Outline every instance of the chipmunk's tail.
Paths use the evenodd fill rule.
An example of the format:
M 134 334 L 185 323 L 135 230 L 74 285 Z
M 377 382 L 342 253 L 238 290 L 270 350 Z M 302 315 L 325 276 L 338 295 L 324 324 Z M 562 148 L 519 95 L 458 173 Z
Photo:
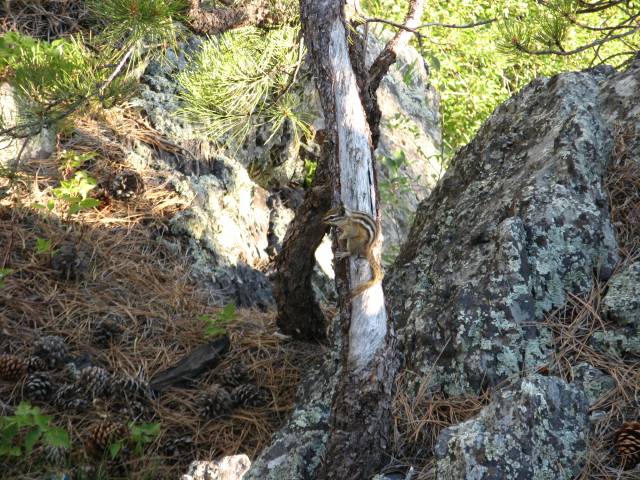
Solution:
M 352 291 L 351 295 L 351 299 L 355 298 L 373 285 L 377 283 L 382 281 L 384 275 L 380 264 L 375 257 L 375 256 L 371 248 L 367 255 L 367 259 L 372 270 L 372 278 L 368 281 L 361 284 Z

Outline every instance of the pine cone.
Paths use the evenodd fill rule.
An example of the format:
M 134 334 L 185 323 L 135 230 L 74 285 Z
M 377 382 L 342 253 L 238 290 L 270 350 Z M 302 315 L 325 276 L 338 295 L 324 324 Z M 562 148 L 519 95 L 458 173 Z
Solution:
M 60 446 L 56 447 L 46 444 L 44 448 L 45 457 L 48 463 L 55 465 L 61 465 L 66 463 L 66 459 L 69 452 L 67 448 Z
M 27 374 L 28 366 L 27 362 L 17 356 L 8 354 L 0 355 L 0 379 L 12 381 L 19 380 Z
M 91 399 L 109 394 L 110 390 L 110 381 L 111 375 L 104 368 L 96 366 L 90 366 L 82 369 L 76 382 L 77 386 L 86 392 L 87 396 Z
M 33 401 L 44 401 L 50 399 L 55 389 L 50 376 L 45 373 L 35 373 L 28 375 L 28 376 L 25 382 L 23 393 L 24 397 Z
M 143 182 L 141 177 L 137 172 L 130 170 L 126 170 L 118 173 L 109 181 L 108 190 L 110 195 L 117 200 L 128 201 L 139 194 L 144 190 Z
M 86 396 L 86 392 L 82 389 L 79 389 L 75 383 L 70 385 L 65 385 L 58 389 L 54 397 L 53 402 L 57 407 L 64 411 L 70 410 L 77 411 L 82 411 L 87 409 L 89 405 L 89 400 Z
M 96 457 L 102 456 L 106 449 L 113 443 L 127 439 L 129 435 L 129 431 L 126 425 L 114 422 L 103 422 L 105 423 L 96 424 L 90 427 L 88 436 L 85 445 L 87 451 L 91 456 Z
M 193 436 L 186 434 L 181 436 L 173 438 L 169 440 L 164 442 L 162 450 L 165 455 L 169 457 L 181 456 L 189 453 L 193 447 Z
M 58 336 L 44 336 L 35 342 L 34 347 L 33 357 L 39 357 L 46 364 L 47 368 L 52 369 L 62 365 L 67 355 L 67 348 L 63 339 Z
M 41 357 L 32 356 L 28 359 L 27 364 L 29 373 L 41 372 L 42 371 L 47 370 L 47 364 Z
M 219 385 L 214 383 L 205 394 L 202 400 L 202 405 L 201 416 L 212 419 L 225 417 L 230 413 L 233 405 L 232 398 L 228 391 Z
M 626 422 L 616 431 L 615 438 L 615 442 L 616 448 L 622 460 L 623 465 L 626 470 L 634 468 L 640 461 L 640 422 L 635 421 L 633 422 Z
M 246 407 L 261 407 L 267 405 L 271 399 L 271 395 L 269 391 L 252 384 L 244 384 L 246 385 L 241 385 L 233 389 L 232 394 L 233 402 L 235 406 Z
M 216 376 L 216 377 L 220 384 L 231 387 L 235 387 L 247 383 L 251 380 L 247 366 L 241 362 L 239 362 L 231 365 Z
M 107 347 L 121 337 L 125 330 L 123 323 L 117 319 L 111 318 L 107 318 L 97 322 L 93 330 L 93 337 L 94 343 L 105 348 Z
M 74 242 L 68 241 L 63 243 L 51 258 L 50 264 L 52 269 L 54 270 L 59 278 L 69 281 L 76 280 L 81 280 L 88 266 L 83 254 L 78 249 Z
M 111 386 L 112 393 L 117 396 L 126 399 L 147 399 L 151 397 L 151 391 L 148 383 L 138 376 L 134 376 L 125 373 L 112 377 Z

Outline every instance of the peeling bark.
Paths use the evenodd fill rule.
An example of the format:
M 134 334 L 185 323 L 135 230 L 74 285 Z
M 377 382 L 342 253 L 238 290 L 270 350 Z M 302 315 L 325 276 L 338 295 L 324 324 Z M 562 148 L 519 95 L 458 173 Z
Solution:
M 386 312 L 381 284 L 375 285 L 351 303 L 350 298 L 350 286 L 367 280 L 371 274 L 368 264 L 358 259 L 350 258 L 348 267 L 341 261 L 336 266 L 336 279 L 338 290 L 341 294 L 339 319 L 344 338 L 341 353 L 343 369 L 333 402 L 327 451 L 318 478 L 366 478 L 384 463 L 383 454 L 389 432 L 391 387 L 395 372 L 393 358 L 391 327 Z M 329 157 L 333 204 L 342 203 L 350 208 L 371 213 L 374 217 L 378 216 L 370 130 L 349 55 L 347 33 L 342 16 L 343 2 L 339 0 L 301 0 L 301 11 L 305 38 L 311 55 L 329 137 L 336 148 Z

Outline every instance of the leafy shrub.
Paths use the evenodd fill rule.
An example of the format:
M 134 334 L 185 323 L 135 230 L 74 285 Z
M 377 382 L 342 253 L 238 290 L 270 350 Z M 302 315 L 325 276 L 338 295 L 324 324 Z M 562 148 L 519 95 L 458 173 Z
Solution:
M 70 439 L 67 431 L 51 424 L 53 416 L 43 415 L 40 408 L 31 406 L 28 402 L 22 401 L 12 416 L 0 417 L 0 456 L 18 457 L 30 455 L 35 445 L 41 440 L 47 445 L 54 447 L 70 448 Z

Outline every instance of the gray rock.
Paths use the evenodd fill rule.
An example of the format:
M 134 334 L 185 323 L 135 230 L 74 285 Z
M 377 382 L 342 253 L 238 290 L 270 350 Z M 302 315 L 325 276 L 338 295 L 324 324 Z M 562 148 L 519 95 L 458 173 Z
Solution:
M 540 324 L 546 312 L 565 303 L 566 292 L 588 292 L 592 287 L 594 270 L 603 278 L 610 276 L 617 259 L 617 247 L 602 183 L 612 146 L 611 126 L 602 114 L 597 95 L 614 74 L 609 70 L 564 74 L 548 79 L 537 79 L 498 108 L 483 126 L 474 140 L 457 154 L 451 166 L 430 197 L 420 205 L 409 238 L 387 278 L 386 287 L 409 369 L 427 374 L 450 395 L 481 391 L 525 370 L 531 372 L 544 363 L 551 351 L 551 333 Z
M 241 480 L 251 465 L 249 458 L 245 455 L 236 455 L 232 456 L 226 456 L 216 461 L 195 461 L 190 464 L 187 474 L 181 476 L 181 480 Z
M 594 332 L 590 340 L 592 345 L 597 351 L 605 354 L 610 357 L 623 359 L 629 357 L 640 358 L 640 330 L 626 328 L 621 329 Z
M 634 326 L 640 329 L 640 261 L 627 266 L 625 269 L 611 278 L 608 284 L 608 290 L 604 298 L 603 303 L 602 311 L 605 316 L 622 326 Z
M 505 389 L 475 418 L 444 430 L 439 435 L 435 451 L 437 459 L 437 479 L 442 480 L 504 480 L 527 480 L 572 479 L 579 473 L 585 461 L 586 441 L 588 432 L 587 403 L 583 393 L 579 389 L 557 378 L 537 376 L 519 380 L 516 385 Z
M 270 445 L 260 454 L 243 480 L 314 480 L 318 469 L 325 454 L 328 437 L 330 407 L 336 385 L 339 369 L 339 357 L 334 353 L 331 353 L 318 365 L 311 368 L 305 378 L 298 393 L 300 404 L 295 408 L 285 426 L 274 434 Z
M 605 394 L 616 387 L 616 383 L 613 378 L 600 370 L 587 363 L 583 362 L 572 368 L 573 378 L 573 383 L 582 389 L 585 394 L 589 406 L 593 405 Z
M 20 160 L 24 162 L 34 159 L 44 159 L 49 157 L 56 149 L 56 136 L 55 131 L 51 128 L 43 128 L 40 132 L 30 138 L 23 150 L 24 139 L 15 139 L 7 137 L 0 137 L 0 165 L 9 168 L 13 167 L 19 154 L 20 154 Z M 0 83 L 0 130 L 11 128 L 23 124 L 27 121 L 22 116 L 21 98 L 16 93 L 14 88 L 7 83 Z

